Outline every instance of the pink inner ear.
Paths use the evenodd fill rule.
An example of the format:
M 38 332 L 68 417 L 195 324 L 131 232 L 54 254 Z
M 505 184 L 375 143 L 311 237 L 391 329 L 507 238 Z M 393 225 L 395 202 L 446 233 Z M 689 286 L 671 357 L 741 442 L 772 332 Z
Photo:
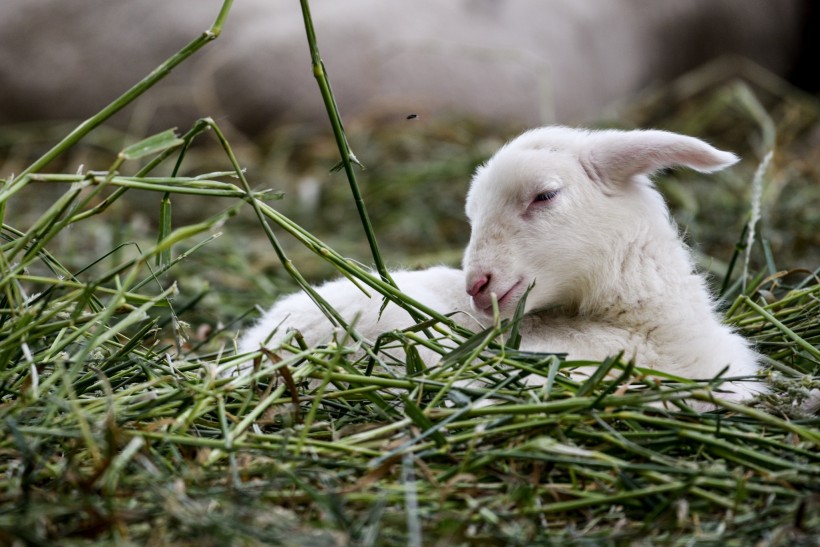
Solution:
M 713 172 L 734 164 L 738 159 L 734 154 L 718 150 L 701 140 L 691 137 L 663 131 L 605 131 L 595 134 L 590 151 L 594 163 L 604 172 L 614 179 L 622 179 L 641 174 L 648 174 L 663 168 L 682 165 L 704 172 Z

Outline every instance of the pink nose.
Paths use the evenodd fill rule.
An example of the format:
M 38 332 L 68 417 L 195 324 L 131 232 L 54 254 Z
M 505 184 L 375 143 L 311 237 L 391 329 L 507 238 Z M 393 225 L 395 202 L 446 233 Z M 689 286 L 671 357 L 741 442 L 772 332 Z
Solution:
M 468 294 L 473 297 L 485 290 L 489 284 L 490 280 L 490 275 L 483 275 L 474 282 L 467 290 Z

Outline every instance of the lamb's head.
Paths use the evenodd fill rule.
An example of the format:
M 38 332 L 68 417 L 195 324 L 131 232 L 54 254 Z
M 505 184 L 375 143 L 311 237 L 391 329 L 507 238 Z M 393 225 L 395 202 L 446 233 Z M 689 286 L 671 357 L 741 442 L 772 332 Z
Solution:
M 529 285 L 535 283 L 526 301 L 525 312 L 556 306 L 577 307 L 604 279 L 610 279 L 619 271 L 624 252 L 643 233 L 661 231 L 653 236 L 675 238 L 676 234 L 668 219 L 666 206 L 646 175 L 665 167 L 684 165 L 707 173 L 735 163 L 736 156 L 720 151 L 697 139 L 662 131 L 590 131 L 561 127 L 545 127 L 527 132 L 505 145 L 484 165 L 477 170 L 467 197 L 466 212 L 472 226 L 471 238 L 464 257 L 467 291 L 477 312 L 491 314 L 494 293 L 502 316 L 510 316 Z

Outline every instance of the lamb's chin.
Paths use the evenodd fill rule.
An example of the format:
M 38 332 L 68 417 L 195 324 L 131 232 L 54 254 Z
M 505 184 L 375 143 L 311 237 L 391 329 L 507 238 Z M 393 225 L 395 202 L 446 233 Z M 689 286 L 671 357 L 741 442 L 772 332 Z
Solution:
M 511 304 L 498 307 L 498 314 L 500 319 L 509 319 L 514 316 L 518 302 L 512 302 Z M 492 308 L 485 310 L 474 307 L 473 308 L 478 319 L 482 320 L 482 323 L 487 324 L 492 321 L 494 317 L 494 313 Z

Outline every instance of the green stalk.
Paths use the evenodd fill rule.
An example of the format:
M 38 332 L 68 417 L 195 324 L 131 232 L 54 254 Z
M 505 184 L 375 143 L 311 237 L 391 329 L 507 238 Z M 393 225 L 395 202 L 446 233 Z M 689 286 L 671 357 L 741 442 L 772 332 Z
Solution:
M 820 447 L 820 432 L 809 427 L 803 427 L 789 420 L 784 420 L 772 415 L 743 404 L 736 403 L 722 399 L 710 397 L 712 395 L 702 392 L 697 391 L 692 393 L 691 398 L 711 403 L 715 402 L 726 409 L 751 418 L 759 422 L 779 429 L 788 431 Z
M 385 266 L 381 256 L 376 239 L 357 181 L 353 167 L 353 162 L 358 162 L 350 149 L 337 106 L 331 88 L 326 69 L 319 53 L 308 0 L 300 0 L 310 52 L 313 72 L 319 86 L 324 103 L 328 113 L 341 158 L 341 162 L 347 177 L 354 199 L 373 257 L 376 268 L 382 279 L 391 285 L 396 286 Z
M 147 76 L 95 115 L 83 122 L 72 131 L 51 149 L 18 175 L 17 180 L 25 180 L 28 175 L 38 172 L 53 160 L 78 142 L 89 133 L 132 102 L 164 78 L 176 67 L 208 43 L 219 37 L 234 0 L 225 0 L 212 26 L 155 69 Z
M 247 198 L 278 258 L 285 269 L 326 316 L 336 325 L 341 327 L 357 341 L 363 341 L 361 337 L 341 316 L 304 278 L 286 255 L 283 248 L 276 237 L 266 219 L 262 209 L 263 204 L 254 198 L 250 185 L 230 145 L 219 127 L 210 118 L 205 122 L 210 125 L 233 167 L 247 195 Z M 366 396 L 384 410 L 390 407 L 378 393 L 371 393 Z M 380 362 L 379 358 L 371 351 L 368 344 L 362 344 L 363 349 L 376 360 Z M 344 361 L 339 364 L 352 372 L 356 370 Z
M 744 295 L 741 297 L 745 304 L 747 305 L 764 318 L 775 326 L 782 332 L 815 358 L 820 359 L 820 350 L 804 340 L 762 307 L 755 303 L 752 299 Z
M 73 223 L 83 219 L 103 212 L 123 194 L 127 191 L 128 187 L 119 187 L 99 204 L 93 208 L 73 217 Z M 175 152 L 176 148 L 168 148 L 155 157 L 136 173 L 135 177 L 145 177 Z M 185 147 L 198 135 L 209 128 L 202 120 L 198 120 L 188 132 L 182 138 Z
M 246 193 L 247 198 L 262 226 L 264 231 L 276 254 L 285 269 L 297 283 L 311 298 L 316 304 L 335 325 L 348 329 L 345 321 L 338 314 L 308 283 L 286 255 L 283 248 L 267 222 L 258 201 L 253 198 L 253 193 L 241 167 L 230 145 L 218 125 L 210 119 L 205 121 L 210 126 L 228 157 Z
M 332 250 L 314 236 L 274 209 L 266 204 L 253 201 L 258 205 L 264 216 L 271 219 L 315 253 L 332 264 L 339 272 L 348 277 L 353 276 L 361 280 L 413 315 L 420 311 L 446 325 L 457 328 L 451 319 L 413 299 L 401 292 L 395 285 L 380 278 L 372 275 Z M 282 262 L 287 270 L 290 262 Z
M 682 482 L 673 482 L 667 484 L 647 487 L 606 496 L 607 495 L 592 494 L 578 499 L 545 504 L 539 507 L 528 508 L 523 511 L 528 514 L 533 514 L 574 511 L 584 508 L 597 505 L 604 506 L 611 506 L 630 499 L 639 498 L 670 492 L 684 490 L 687 486 Z M 573 492 L 579 495 L 580 492 Z

